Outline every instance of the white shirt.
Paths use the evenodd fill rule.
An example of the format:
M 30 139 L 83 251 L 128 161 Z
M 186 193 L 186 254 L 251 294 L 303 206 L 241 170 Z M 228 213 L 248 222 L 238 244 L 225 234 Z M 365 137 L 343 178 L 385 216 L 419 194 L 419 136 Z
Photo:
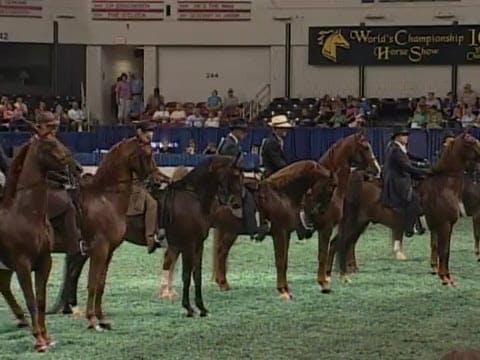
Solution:
M 72 120 L 77 121 L 81 121 L 85 120 L 85 116 L 82 110 L 80 109 L 75 110 L 73 108 L 68 111 L 68 117 Z
M 395 142 L 405 154 L 407 154 L 407 150 L 406 146 L 397 141 L 395 141 Z
M 153 121 L 154 120 L 168 119 L 170 116 L 169 112 L 166 110 L 160 111 L 162 110 L 158 110 L 157 112 L 156 110 L 152 117 Z

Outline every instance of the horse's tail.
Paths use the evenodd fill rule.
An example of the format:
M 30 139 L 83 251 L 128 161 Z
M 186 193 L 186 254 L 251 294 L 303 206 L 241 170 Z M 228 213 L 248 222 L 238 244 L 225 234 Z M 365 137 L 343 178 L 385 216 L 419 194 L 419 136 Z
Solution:
M 338 228 L 338 241 L 337 245 L 338 257 L 341 272 L 344 273 L 346 272 L 347 253 L 352 244 L 350 242 L 354 240 L 351 232 L 355 231 L 360 211 L 361 196 L 364 179 L 364 172 L 360 170 L 351 173 L 349 180 L 346 195 L 344 199 L 343 210 L 343 215 Z

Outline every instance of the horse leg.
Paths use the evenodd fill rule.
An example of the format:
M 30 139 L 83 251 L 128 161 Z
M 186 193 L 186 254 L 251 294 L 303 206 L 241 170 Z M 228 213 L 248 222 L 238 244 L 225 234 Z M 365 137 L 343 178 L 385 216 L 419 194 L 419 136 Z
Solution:
M 90 329 L 101 330 L 101 327 L 98 325 L 97 320 L 95 313 L 96 296 L 101 278 L 105 269 L 107 261 L 109 251 L 108 244 L 96 248 L 90 259 L 89 273 L 87 290 L 87 300 L 86 311 L 85 315 L 88 322 L 87 328 Z M 98 241 L 105 241 L 105 239 L 101 239 Z
M 318 232 L 318 260 L 317 281 L 321 288 L 321 293 L 331 293 L 330 285 L 330 281 L 327 277 L 327 268 L 329 249 L 329 243 L 332 232 L 332 228 L 329 226 Z
M 355 224 L 353 228 L 346 229 L 342 229 L 342 235 L 340 236 L 345 236 L 344 243 L 345 248 L 343 252 L 343 255 L 339 257 L 340 272 L 340 276 L 343 282 L 350 282 L 348 275 L 350 270 L 358 271 L 358 268 L 356 264 L 355 251 L 355 247 L 362 233 L 364 232 L 368 225 L 368 222 L 361 223 Z
M 46 350 L 48 346 L 46 339 L 42 338 L 41 330 L 39 326 L 38 317 L 38 310 L 34 292 L 33 287 L 31 276 L 31 267 L 24 263 L 19 265 L 16 272 L 19 283 L 25 298 L 26 303 L 31 317 L 32 327 L 32 333 L 35 339 L 35 343 L 34 347 L 38 352 L 42 352 Z
M 196 250 L 194 257 L 194 263 L 193 274 L 195 290 L 195 302 L 196 306 L 200 311 L 200 316 L 203 317 L 207 316 L 208 311 L 205 307 L 203 300 L 202 291 L 202 262 L 204 246 L 202 241 Z
M 439 268 L 438 274 L 441 280 L 443 285 L 454 285 L 453 281 L 450 277 L 448 264 L 449 260 L 450 246 L 450 241 L 452 226 L 450 223 L 443 223 L 438 228 L 438 258 Z
M 97 291 L 95 297 L 95 314 L 101 328 L 104 329 L 111 330 L 112 328 L 111 323 L 105 319 L 105 315 L 102 308 L 102 300 L 103 296 L 109 267 L 113 254 L 114 250 L 110 250 L 108 254 L 107 259 L 105 263 L 104 269 L 100 276 L 98 284 Z
M 431 232 L 430 240 L 431 246 L 431 254 L 430 259 L 431 273 L 432 275 L 436 275 L 438 272 L 438 234 L 436 230 L 432 229 Z
M 190 296 L 189 296 L 192 274 L 194 258 L 194 249 L 189 247 L 182 252 L 182 276 L 183 286 L 182 301 L 182 305 L 187 311 L 187 317 L 193 317 L 194 311 L 190 303 Z
M 347 253 L 347 272 L 350 273 L 355 273 L 359 271 L 359 269 L 356 262 L 356 254 L 355 256 L 356 245 L 357 241 L 355 241 L 349 249 Z
M 52 341 L 48 335 L 45 322 L 46 300 L 47 284 L 51 269 L 52 265 L 52 259 L 50 253 L 47 253 L 45 258 L 42 261 L 38 268 L 35 272 L 35 280 L 36 296 L 38 312 L 38 321 L 41 335 L 46 342 L 48 346 L 52 344 Z
M 275 261 L 277 273 L 277 289 L 281 295 L 281 299 L 286 301 L 291 300 L 292 297 L 289 290 L 287 279 L 288 258 L 289 240 L 288 236 L 285 230 L 278 230 L 273 232 L 273 241 L 274 245 Z
M 327 268 L 326 273 L 328 278 L 332 277 L 331 276 L 334 261 L 336 252 L 337 252 L 337 248 L 336 247 L 338 243 L 338 233 L 337 233 L 330 242 L 328 255 Z
M 3 296 L 17 319 L 17 326 L 21 328 L 28 327 L 28 323 L 25 317 L 24 312 L 16 300 L 11 290 L 11 280 L 13 272 L 6 270 L 0 270 L 0 292 Z
M 393 254 L 395 258 L 395 259 L 403 261 L 408 259 L 404 253 L 403 248 L 403 229 L 399 229 L 395 228 L 391 230 L 392 243 L 393 249 Z
M 476 212 L 472 217 L 473 229 L 474 236 L 475 252 L 476 257 L 477 255 L 477 260 L 480 261 L 480 212 Z
M 162 270 L 160 277 L 159 292 L 158 297 L 162 299 L 172 299 L 172 300 L 178 296 L 173 286 L 173 278 L 175 265 L 179 255 L 179 251 L 171 247 L 168 247 L 164 254 L 164 260 Z
M 213 272 L 215 281 L 218 285 L 220 289 L 226 291 L 230 290 L 230 286 L 228 282 L 226 277 L 227 267 L 227 260 L 229 252 L 237 237 L 237 235 L 235 234 L 224 232 L 222 230 L 214 229 L 214 247 L 213 260 L 214 268 Z

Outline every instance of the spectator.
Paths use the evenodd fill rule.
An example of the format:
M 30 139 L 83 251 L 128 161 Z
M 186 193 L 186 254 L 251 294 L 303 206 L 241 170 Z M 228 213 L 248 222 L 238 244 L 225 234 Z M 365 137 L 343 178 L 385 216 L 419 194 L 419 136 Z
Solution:
M 373 110 L 366 98 L 362 98 L 362 100 L 360 104 L 360 113 L 364 116 L 368 116 L 372 114 L 373 112 Z
M 147 102 L 147 111 L 151 111 L 157 109 L 157 107 L 164 104 L 164 97 L 160 94 L 159 87 L 155 88 L 153 94 L 148 97 Z
M 464 110 L 463 117 L 462 115 L 460 122 L 461 120 L 462 127 L 466 128 L 467 127 L 471 126 L 476 120 L 476 116 L 473 114 L 472 107 L 468 105 L 465 105 Z
M 77 102 L 73 102 L 72 104 L 72 108 L 68 111 L 68 117 L 73 128 L 77 130 L 78 131 L 82 131 L 84 122 L 86 119 L 85 115 L 82 109 L 80 109 L 78 104 Z
M 7 102 L 7 103 L 8 104 L 4 105 L 3 114 L 3 122 L 7 127 L 12 120 L 13 120 L 14 116 L 14 108 L 11 102 Z
M 335 127 L 339 127 L 343 126 L 347 123 L 347 119 L 345 115 L 342 110 L 341 106 L 338 104 L 336 104 L 335 107 L 334 115 L 330 118 L 329 122 L 330 126 Z
M 57 104 L 55 107 L 54 118 L 59 122 L 61 127 L 68 128 L 69 126 L 69 119 L 66 113 L 64 112 L 63 107 L 61 104 Z
M 219 111 L 216 116 L 215 113 L 212 111 L 211 110 L 208 117 L 205 121 L 204 126 L 207 127 L 219 127 L 220 125 L 220 118 L 219 114 L 221 114 L 221 112 Z
M 222 106 L 222 100 L 218 95 L 218 94 L 217 90 L 213 90 L 211 96 L 208 97 L 206 106 L 209 111 L 218 111 Z
M 357 114 L 353 120 L 348 122 L 348 127 L 353 128 L 360 128 L 364 126 L 365 124 L 365 120 L 361 114 Z
M 115 94 L 116 92 L 116 99 L 118 106 L 118 115 L 117 117 L 120 124 L 124 124 L 128 121 L 130 112 L 131 104 L 131 93 L 130 86 L 128 82 L 128 76 L 125 74 L 121 74 L 121 81 L 117 83 L 116 89 Z
M 130 83 L 129 81 L 132 100 L 131 111 L 133 115 L 133 116 L 138 117 L 142 110 L 143 83 L 143 82 L 142 78 L 138 77 L 138 78 L 134 75 L 136 74 L 131 73 L 130 76 Z
M 229 88 L 228 91 L 227 96 L 224 101 L 223 104 L 225 108 L 234 108 L 238 107 L 239 103 L 239 99 L 234 95 L 234 93 L 233 89 Z
M 172 124 L 177 125 L 184 125 L 186 118 L 186 114 L 183 108 L 181 103 L 177 103 L 176 108 L 170 115 L 170 120 Z
M 190 139 L 185 151 L 187 153 L 185 154 L 194 155 L 196 151 L 196 145 L 194 139 Z
M 117 117 L 118 115 L 118 107 L 116 90 L 118 85 L 121 81 L 121 76 L 116 78 L 116 83 L 111 86 L 111 109 L 113 117 Z
M 428 109 L 433 109 L 437 111 L 440 111 L 441 109 L 441 105 L 439 100 L 435 97 L 435 93 L 433 92 L 429 92 L 427 96 L 426 102 L 425 102 L 427 110 Z
M 28 114 L 28 109 L 27 105 L 23 102 L 23 98 L 22 97 L 18 97 L 14 105 L 14 108 L 20 111 L 22 115 L 22 118 L 26 118 Z
M 478 96 L 476 92 L 472 90 L 471 84 L 467 83 L 464 87 L 463 92 L 461 98 L 461 100 L 464 104 L 469 106 L 470 108 L 475 109 L 477 101 Z
M 36 110 L 35 108 L 35 118 L 38 118 L 39 115 L 44 112 L 48 111 L 47 108 L 46 103 L 42 101 L 40 101 Z
M 443 102 L 442 111 L 444 115 L 447 119 L 451 119 L 453 115 L 454 110 L 456 106 L 456 103 L 455 98 L 453 92 L 448 92 L 446 98 Z
M 193 114 L 189 115 L 186 120 L 186 125 L 191 127 L 195 127 L 200 128 L 198 127 L 203 127 L 204 120 L 205 120 L 203 116 L 201 115 L 200 110 L 201 109 L 195 108 Z
M 215 143 L 211 142 L 209 142 L 207 146 L 203 152 L 203 154 L 208 155 L 212 155 L 217 153 L 217 148 Z
M 358 101 L 352 98 L 347 106 L 346 110 L 346 114 L 347 120 L 349 123 L 354 121 L 356 120 L 356 116 L 359 115 L 360 111 L 360 107 L 359 106 Z
M 426 97 L 421 97 L 416 106 L 411 124 L 411 128 L 418 128 L 425 127 L 426 125 L 427 118 Z
M 164 124 L 168 123 L 170 119 L 170 113 L 165 109 L 165 105 L 163 103 L 158 105 L 157 104 L 155 112 L 153 113 L 152 120 L 156 122 L 158 122 Z

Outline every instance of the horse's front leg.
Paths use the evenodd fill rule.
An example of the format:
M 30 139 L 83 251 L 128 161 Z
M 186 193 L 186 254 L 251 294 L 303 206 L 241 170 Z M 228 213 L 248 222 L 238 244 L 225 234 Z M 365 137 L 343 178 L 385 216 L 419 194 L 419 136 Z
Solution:
M 96 297 L 99 285 L 106 267 L 109 250 L 106 240 L 99 240 L 99 245 L 91 250 L 92 254 L 90 258 L 89 275 L 88 279 L 86 312 L 85 315 L 88 322 L 88 329 L 102 330 L 98 324 L 95 312 Z
M 159 290 L 158 297 L 162 299 L 173 299 L 178 296 L 173 286 L 173 277 L 175 269 L 175 265 L 178 259 L 180 252 L 176 248 L 169 246 L 164 254 L 164 260 L 160 277 Z
M 102 302 L 109 267 L 113 254 L 114 250 L 113 249 L 109 251 L 107 259 L 105 264 L 104 269 L 99 279 L 97 290 L 95 298 L 95 313 L 99 323 L 99 326 L 103 329 L 111 330 L 112 327 L 110 322 L 105 319 L 105 315 L 103 311 Z
M 430 242 L 431 248 L 430 260 L 431 274 L 435 276 L 438 272 L 438 235 L 437 230 L 432 228 L 430 236 Z
M 213 272 L 214 280 L 218 285 L 221 290 L 230 290 L 230 286 L 228 282 L 226 277 L 227 267 L 227 260 L 229 252 L 235 241 L 237 237 L 237 234 L 228 233 L 224 231 L 219 229 L 214 229 L 214 236 L 213 259 L 214 267 Z
M 191 246 L 187 247 L 182 253 L 182 279 L 183 283 L 182 300 L 182 305 L 187 311 L 187 317 L 193 317 L 194 311 L 190 303 L 190 294 L 189 294 L 193 269 L 194 265 L 194 255 L 195 249 L 192 247 L 196 246 L 191 242 Z
M 321 288 L 322 293 L 330 293 L 330 280 L 327 276 L 327 271 L 329 248 L 330 239 L 332 232 L 332 228 L 329 224 L 322 229 L 318 233 L 318 255 L 317 253 L 318 260 L 317 281 Z
M 195 303 L 197 307 L 200 311 L 200 316 L 203 317 L 207 316 L 208 311 L 205 306 L 203 301 L 202 290 L 202 261 L 204 248 L 203 241 L 197 246 L 196 251 L 194 255 L 194 267 L 193 272 L 195 291 Z
M 52 263 L 51 255 L 47 252 L 44 256 L 45 256 L 41 263 L 35 272 L 35 278 L 36 296 L 38 312 L 38 321 L 41 334 L 47 345 L 51 345 L 53 343 L 48 334 L 45 321 L 46 302 L 47 284 L 51 269 Z
M 276 269 L 277 271 L 277 290 L 280 292 L 282 300 L 290 300 L 292 297 L 288 287 L 287 276 L 288 260 L 289 240 L 290 240 L 286 230 L 284 229 L 276 229 L 272 231 L 273 237 L 274 248 Z
M 17 326 L 21 328 L 30 326 L 27 321 L 23 310 L 18 303 L 15 298 L 11 290 L 11 280 L 13 272 L 9 270 L 0 270 L 0 292 L 3 296 L 17 319 Z

